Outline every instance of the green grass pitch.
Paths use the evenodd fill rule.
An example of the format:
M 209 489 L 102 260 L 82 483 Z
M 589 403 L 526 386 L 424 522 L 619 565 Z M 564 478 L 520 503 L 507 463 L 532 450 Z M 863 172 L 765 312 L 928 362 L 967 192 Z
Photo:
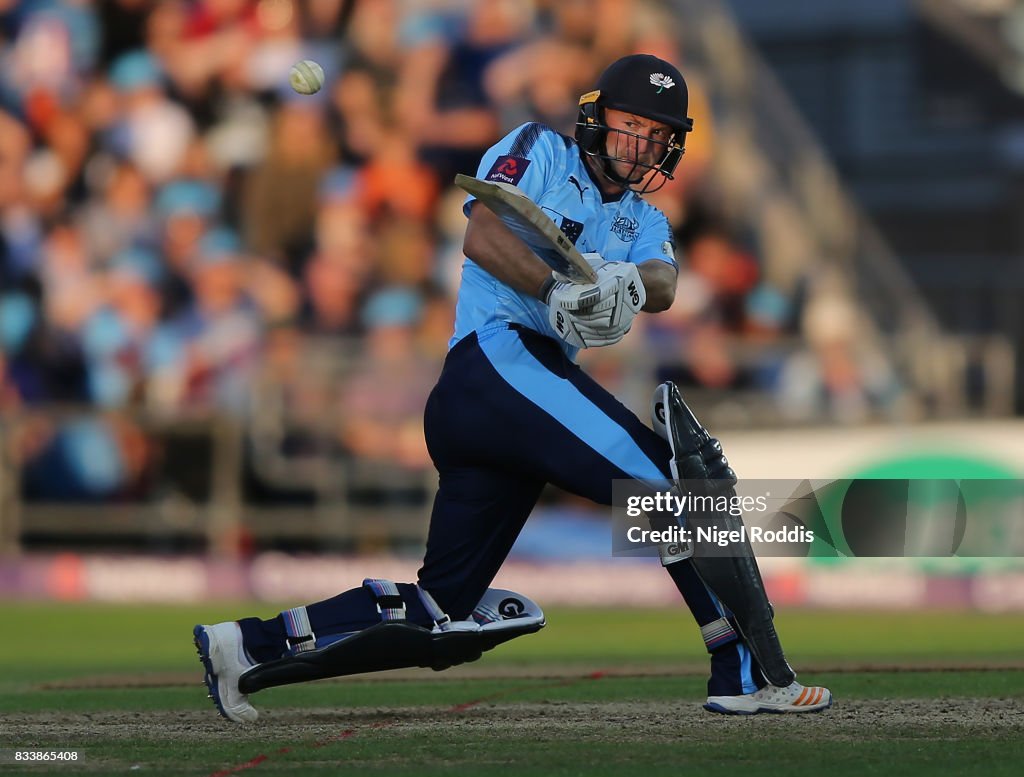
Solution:
M 808 775 L 1017 775 L 1024 757 L 1024 621 L 1019 615 L 784 612 L 778 618 L 779 629 L 804 682 L 829 684 L 838 699 L 833 710 L 810 716 L 723 717 L 702 712 L 706 662 L 699 636 L 685 611 L 552 609 L 547 629 L 499 648 L 478 662 L 441 673 L 414 670 L 272 689 L 253 697 L 263 717 L 255 726 L 239 727 L 219 719 L 199 683 L 201 671 L 190 641 L 192 624 L 248 614 L 271 616 L 275 606 L 230 603 L 192 607 L 0 603 L 6 638 L 0 644 L 0 774 L 292 775 L 354 773 L 375 775 L 494 774 L 609 775 L 613 774 Z M 81 754 L 76 763 L 26 765 L 12 760 L 15 749 L 59 750 L 73 748 Z

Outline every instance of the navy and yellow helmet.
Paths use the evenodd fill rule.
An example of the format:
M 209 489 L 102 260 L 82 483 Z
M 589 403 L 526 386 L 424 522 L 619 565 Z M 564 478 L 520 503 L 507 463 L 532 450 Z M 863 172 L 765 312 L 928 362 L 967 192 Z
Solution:
M 644 176 L 653 169 L 664 177 L 661 183 L 674 177 L 674 172 L 683 154 L 686 134 L 692 130 L 693 120 L 687 116 L 688 104 L 688 91 L 684 78 L 674 65 L 653 55 L 637 54 L 624 57 L 611 64 L 601 75 L 594 89 L 580 97 L 575 136 L 582 152 L 605 161 L 604 172 L 613 180 L 624 185 L 630 183 L 612 173 L 607 163 L 618 159 L 608 155 L 605 141 L 610 131 L 628 134 L 622 130 L 611 130 L 605 122 L 604 109 L 609 108 L 631 113 L 668 125 L 674 132 L 666 142 L 652 141 L 664 145 L 664 151 L 656 165 L 638 165 L 644 168 Z M 642 191 L 652 191 L 649 183 Z

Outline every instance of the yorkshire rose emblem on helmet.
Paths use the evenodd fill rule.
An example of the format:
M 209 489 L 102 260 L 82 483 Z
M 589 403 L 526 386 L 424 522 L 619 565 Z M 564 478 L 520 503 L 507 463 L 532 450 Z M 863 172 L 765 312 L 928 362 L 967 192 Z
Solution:
M 675 84 L 672 78 L 661 73 L 654 73 L 650 75 L 650 84 L 660 87 L 659 88 L 657 93 L 661 93 L 664 89 L 668 89 L 674 86 Z

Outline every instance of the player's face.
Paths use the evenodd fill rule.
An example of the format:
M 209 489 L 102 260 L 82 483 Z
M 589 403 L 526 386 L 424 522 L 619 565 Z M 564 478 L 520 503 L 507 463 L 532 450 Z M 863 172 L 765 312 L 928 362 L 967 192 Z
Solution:
M 605 123 L 609 130 L 606 142 L 608 156 L 616 159 L 610 164 L 616 174 L 633 182 L 639 182 L 649 170 L 660 162 L 673 135 L 673 130 L 669 125 L 630 113 L 608 108 L 605 112 Z

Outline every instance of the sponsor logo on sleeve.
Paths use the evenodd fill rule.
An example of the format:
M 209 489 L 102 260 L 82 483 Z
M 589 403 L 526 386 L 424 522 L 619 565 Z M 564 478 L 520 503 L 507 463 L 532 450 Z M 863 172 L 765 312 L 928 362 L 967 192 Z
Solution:
M 671 241 L 664 241 L 661 246 L 662 252 L 674 262 L 675 261 L 674 250 Z
M 486 181 L 497 181 L 517 185 L 525 173 L 531 161 L 524 157 L 504 155 L 498 157 L 485 177 Z

